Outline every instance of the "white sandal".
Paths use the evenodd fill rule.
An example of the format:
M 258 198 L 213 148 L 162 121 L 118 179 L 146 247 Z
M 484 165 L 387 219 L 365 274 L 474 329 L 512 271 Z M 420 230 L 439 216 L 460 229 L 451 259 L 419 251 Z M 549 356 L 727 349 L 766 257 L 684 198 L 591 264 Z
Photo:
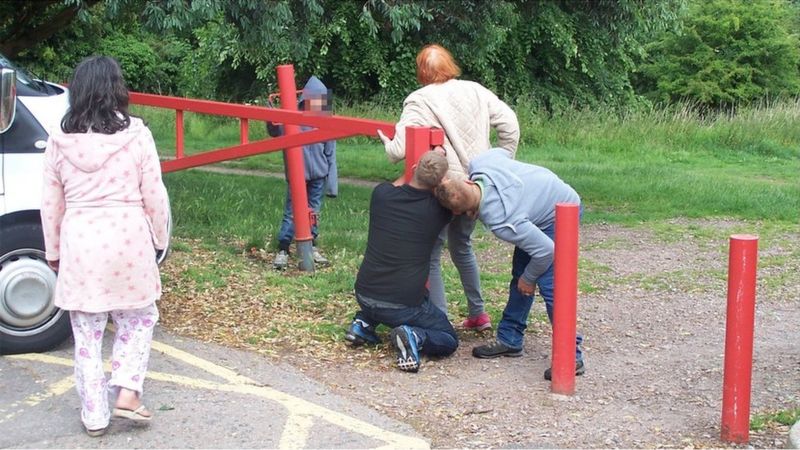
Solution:
M 134 410 L 131 410 L 123 408 L 114 408 L 112 413 L 114 417 L 123 418 L 133 421 L 133 422 L 144 423 L 151 421 L 152 417 L 152 412 L 150 416 L 143 415 L 142 412 L 146 410 L 146 408 L 143 404 Z
M 90 429 L 86 427 L 85 426 L 85 430 L 88 436 L 92 437 L 96 437 L 103 436 L 106 432 L 108 428 L 107 426 L 102 428 L 96 429 Z

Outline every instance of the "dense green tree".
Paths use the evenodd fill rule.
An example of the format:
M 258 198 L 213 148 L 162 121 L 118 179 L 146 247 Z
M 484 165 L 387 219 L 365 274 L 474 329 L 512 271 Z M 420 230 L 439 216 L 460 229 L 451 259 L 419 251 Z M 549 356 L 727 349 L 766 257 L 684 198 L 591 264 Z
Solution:
M 692 2 L 682 31 L 668 34 L 647 48 L 651 56 L 641 68 L 641 90 L 654 100 L 664 102 L 680 100 L 688 100 L 706 108 L 727 108 L 765 98 L 800 94 L 800 43 L 790 24 L 797 21 L 796 6 L 782 0 L 705 0 Z
M 176 89 L 183 94 L 222 99 L 251 100 L 275 89 L 275 66 L 289 62 L 294 63 L 299 83 L 313 73 L 322 77 L 339 95 L 357 100 L 372 99 L 397 102 L 415 88 L 414 57 L 421 46 L 435 41 L 448 47 L 461 64 L 466 79 L 474 79 L 496 90 L 505 100 L 532 99 L 551 109 L 569 105 L 624 104 L 634 99 L 629 75 L 642 54 L 643 45 L 658 31 L 674 26 L 685 0 L 604 0 L 584 1 L 562 0 L 367 0 L 360 2 L 332 0 L 159 0 L 107 0 L 88 10 L 93 2 L 82 0 L 62 0 L 51 7 L 81 7 L 77 22 L 60 34 L 75 37 L 92 24 L 92 17 L 114 22 L 116 29 L 102 32 L 94 51 L 103 50 L 123 60 L 141 58 L 144 63 L 138 70 L 156 70 L 165 49 L 188 49 L 173 70 L 162 70 L 177 76 Z M 18 52 L 33 58 L 42 46 L 58 47 L 60 35 Z M 136 86 L 152 86 L 153 75 L 135 74 Z M 148 51 L 138 43 L 159 47 L 158 42 L 171 42 L 175 44 Z
M 19 53 L 35 46 L 68 27 L 73 20 L 78 17 L 86 20 L 86 10 L 100 0 L 63 0 L 31 1 L 7 0 L 0 3 L 0 52 L 11 58 L 15 58 Z
M 323 76 L 339 94 L 358 99 L 383 98 L 397 101 L 417 87 L 414 75 L 414 56 L 425 43 L 438 42 L 450 48 L 464 69 L 464 77 L 477 80 L 497 90 L 505 99 L 528 98 L 538 100 L 546 106 L 604 103 L 621 104 L 634 99 L 629 74 L 642 54 L 643 45 L 658 31 L 674 26 L 683 4 L 683 0 L 598 0 L 593 2 L 504 0 L 489 2 L 464 0 L 410 1 L 369 0 L 364 3 L 319 0 L 263 2 L 235 0 L 203 11 L 203 25 L 191 31 L 201 45 L 199 50 L 210 80 L 225 72 L 213 68 L 219 66 L 255 71 L 251 93 L 274 88 L 274 67 L 281 63 L 294 62 L 300 80 L 313 73 Z M 187 17 L 195 14 L 186 8 L 180 11 L 164 9 L 157 17 Z

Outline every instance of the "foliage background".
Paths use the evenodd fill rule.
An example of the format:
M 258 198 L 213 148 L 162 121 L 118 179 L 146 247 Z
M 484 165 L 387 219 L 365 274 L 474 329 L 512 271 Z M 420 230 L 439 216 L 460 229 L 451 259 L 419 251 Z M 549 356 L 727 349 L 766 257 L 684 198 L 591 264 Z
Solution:
M 85 56 L 104 52 L 120 60 L 132 90 L 243 102 L 257 102 L 276 89 L 275 66 L 290 62 L 294 64 L 299 82 L 316 73 L 346 102 L 398 105 L 407 94 L 418 87 L 414 73 L 414 56 L 424 44 L 435 42 L 448 47 L 463 67 L 463 77 L 486 85 L 511 104 L 552 113 L 588 107 L 639 108 L 652 103 L 686 102 L 705 108 L 721 109 L 800 94 L 800 42 L 797 35 L 798 2 L 787 0 L 495 0 L 367 0 L 360 2 L 328 0 L 281 0 L 266 2 L 254 0 L 54 0 L 39 2 L 0 2 L 0 51 L 41 77 L 67 82 L 73 67 Z
M 737 105 L 752 103 L 763 99 L 795 95 L 799 89 L 798 66 L 800 59 L 799 41 L 793 26 L 797 19 L 796 9 L 784 1 L 762 0 L 743 2 L 731 0 L 711 0 L 692 3 L 680 33 L 666 33 L 659 39 L 647 45 L 648 56 L 640 68 L 642 76 L 640 90 L 651 99 L 662 102 L 689 101 L 706 108 L 729 109 Z

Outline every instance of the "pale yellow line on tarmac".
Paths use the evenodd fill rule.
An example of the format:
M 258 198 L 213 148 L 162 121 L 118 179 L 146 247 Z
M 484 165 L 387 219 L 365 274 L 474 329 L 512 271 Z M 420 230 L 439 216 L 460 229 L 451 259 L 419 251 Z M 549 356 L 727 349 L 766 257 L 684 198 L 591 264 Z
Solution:
M 21 402 L 29 407 L 33 407 L 45 400 L 49 398 L 61 395 L 74 387 L 74 376 L 70 375 L 70 376 L 49 385 L 47 390 L 44 392 L 35 393 L 29 396 Z M 2 418 L 0 418 L 0 423 L 2 423 L 9 420 L 19 413 L 23 411 L 21 408 L 16 411 L 14 411 Z M 19 405 L 16 402 L 12 407 Z
M 222 367 L 184 351 L 160 342 L 152 341 L 151 347 L 156 350 L 164 353 L 176 359 L 201 369 L 209 373 L 224 379 L 231 383 L 238 384 L 259 384 L 254 381 L 244 376 L 238 374 L 232 370 Z
M 429 448 L 428 443 L 423 440 L 402 435 L 385 430 L 354 418 L 328 409 L 312 403 L 265 386 L 261 386 L 256 382 L 229 369 L 225 368 L 164 343 L 153 341 L 152 348 L 162 352 L 174 358 L 182 361 L 236 384 L 242 384 L 254 386 L 269 393 L 268 395 L 254 394 L 280 402 L 289 410 L 289 418 L 285 426 L 283 436 L 296 434 L 301 435 L 308 434 L 301 429 L 295 429 L 296 424 L 292 422 L 292 415 L 297 414 L 313 415 L 346 429 L 395 446 L 407 448 Z M 296 445 L 289 448 L 298 448 Z M 285 441 L 282 436 L 281 442 Z
M 391 447 L 415 449 L 420 448 L 429 448 L 428 443 L 420 439 L 392 432 L 302 399 L 276 390 L 266 386 L 259 386 L 252 380 L 227 369 L 165 344 L 153 341 L 153 347 L 170 356 L 188 363 L 227 380 L 232 381 L 230 385 L 177 375 L 158 372 L 148 371 L 147 376 L 152 379 L 184 385 L 197 388 L 253 395 L 281 403 L 289 412 L 290 418 L 294 414 L 318 417 L 330 423 L 351 431 L 386 443 Z M 72 360 L 43 354 L 10 355 L 11 358 L 35 361 L 72 367 Z M 284 430 L 283 437 L 295 433 L 302 434 L 303 430 L 288 429 L 292 425 L 289 419 Z
M 310 416 L 303 414 L 297 414 L 290 412 L 285 425 L 279 444 L 278 448 L 283 449 L 295 449 L 302 448 L 307 442 L 310 431 L 313 425 L 313 421 Z

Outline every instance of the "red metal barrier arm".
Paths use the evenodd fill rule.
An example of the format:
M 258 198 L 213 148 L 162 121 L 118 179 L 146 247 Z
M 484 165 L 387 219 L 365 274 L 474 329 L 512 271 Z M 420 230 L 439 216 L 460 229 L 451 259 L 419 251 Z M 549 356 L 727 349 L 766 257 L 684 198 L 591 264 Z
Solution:
M 276 122 L 308 126 L 320 129 L 334 129 L 340 131 L 348 131 L 348 135 L 358 135 L 376 136 L 379 129 L 388 136 L 393 137 L 395 132 L 395 125 L 389 122 L 330 115 L 316 115 L 282 109 L 268 108 L 258 106 L 234 104 L 205 100 L 183 98 L 131 92 L 129 103 L 199 113 L 244 119 Z
M 342 131 L 321 130 L 317 129 L 299 134 L 283 136 L 277 138 L 262 140 L 242 145 L 238 145 L 201 153 L 173 160 L 163 161 L 161 166 L 164 173 L 226 161 L 284 149 L 292 147 L 305 145 L 310 142 L 321 142 L 338 139 L 349 136 L 350 132 Z
M 296 123 L 302 125 L 321 129 L 330 128 L 350 131 L 352 136 L 356 134 L 377 137 L 377 130 L 381 130 L 388 138 L 393 138 L 395 133 L 395 126 L 393 123 L 378 121 L 367 119 L 359 119 L 342 116 L 330 115 L 311 115 L 301 113 L 300 119 L 296 122 L 285 121 L 288 123 Z

